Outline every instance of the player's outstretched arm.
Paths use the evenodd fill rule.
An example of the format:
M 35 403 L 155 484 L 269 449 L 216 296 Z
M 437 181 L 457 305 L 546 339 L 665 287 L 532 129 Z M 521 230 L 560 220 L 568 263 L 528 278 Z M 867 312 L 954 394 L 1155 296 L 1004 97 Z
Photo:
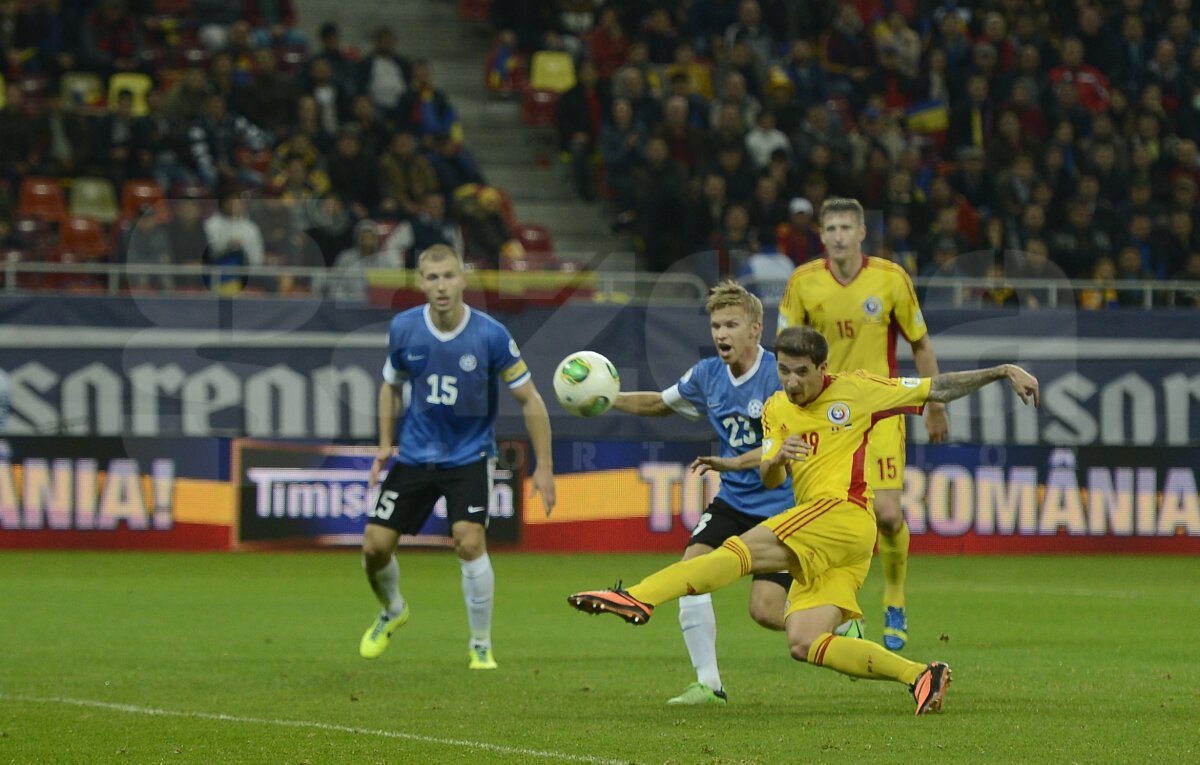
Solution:
M 378 414 L 379 430 L 377 451 L 370 469 L 368 485 L 368 496 L 372 493 L 381 473 L 394 451 L 394 435 L 397 416 L 402 406 L 401 393 L 398 387 L 385 381 L 380 386 L 378 394 Z
M 928 401 L 945 403 L 962 397 L 981 388 L 992 381 L 1006 379 L 1024 403 L 1028 404 L 1031 399 L 1036 407 L 1040 404 L 1040 393 L 1039 384 L 1036 378 L 1020 367 L 1012 364 L 1006 364 L 991 368 L 940 374 L 932 379 Z
M 541 493 L 546 516 L 550 515 L 556 503 L 556 490 L 553 473 L 553 462 L 551 450 L 551 427 L 545 403 L 533 382 L 530 380 L 510 390 L 521 405 L 527 431 L 534 450 L 537 465 L 531 478 L 532 489 L 531 496 Z
M 937 376 L 940 372 L 936 356 L 928 332 L 918 340 L 911 343 L 916 368 L 919 376 L 933 378 Z M 926 407 L 925 422 L 930 443 L 941 443 L 946 440 L 949 429 L 947 408 L 942 402 L 932 402 Z
M 734 457 L 702 456 L 695 458 L 688 468 L 697 475 L 703 475 L 709 471 L 724 472 L 752 469 L 758 466 L 761 461 L 762 448 L 760 447 Z
M 612 407 L 623 412 L 640 416 L 658 417 L 667 416 L 673 413 L 672 408 L 666 404 L 660 392 L 650 391 L 639 391 L 635 392 L 620 392 Z

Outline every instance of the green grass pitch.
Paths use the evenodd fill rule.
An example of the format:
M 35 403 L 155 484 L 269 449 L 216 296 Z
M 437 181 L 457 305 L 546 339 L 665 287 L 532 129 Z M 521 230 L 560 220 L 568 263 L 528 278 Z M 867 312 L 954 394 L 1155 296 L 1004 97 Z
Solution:
M 917 557 L 910 564 L 910 657 L 950 662 L 955 674 L 943 714 L 914 719 L 909 695 L 899 684 L 849 681 L 835 673 L 798 664 L 788 657 L 782 636 L 756 627 L 746 615 L 747 581 L 716 595 L 722 671 L 731 702 L 728 707 L 670 708 L 663 703 L 693 679 L 671 603 L 643 627 L 575 612 L 564 603 L 569 592 L 636 580 L 673 557 L 493 554 L 498 583 L 494 637 L 498 672 L 467 671 L 466 624 L 456 560 L 447 552 L 401 553 L 401 582 L 414 614 L 383 657 L 371 663 L 357 657 L 357 642 L 376 610 L 354 552 L 200 555 L 0 552 L 0 762 L 23 765 L 128 763 L 411 764 L 444 763 L 806 763 L 1200 763 L 1200 564 L 1186 557 Z M 880 583 L 877 564 L 860 598 L 868 612 L 868 637 L 878 640 Z

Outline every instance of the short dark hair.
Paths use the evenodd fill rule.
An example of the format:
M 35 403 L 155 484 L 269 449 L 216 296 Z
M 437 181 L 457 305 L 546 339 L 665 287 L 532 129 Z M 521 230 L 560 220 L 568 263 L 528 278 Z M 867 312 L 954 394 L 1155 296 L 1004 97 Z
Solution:
M 828 356 L 828 343 L 820 332 L 808 325 L 803 325 L 786 328 L 779 333 L 776 339 L 774 348 L 776 355 L 781 353 L 796 357 L 807 357 L 817 368 L 826 361 Z

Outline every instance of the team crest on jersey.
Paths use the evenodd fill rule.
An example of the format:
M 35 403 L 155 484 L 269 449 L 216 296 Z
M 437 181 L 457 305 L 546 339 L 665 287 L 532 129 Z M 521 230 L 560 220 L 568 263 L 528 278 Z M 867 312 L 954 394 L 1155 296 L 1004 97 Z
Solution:
M 870 296 L 864 301 L 863 308 L 868 318 L 877 319 L 881 316 L 883 308 L 882 301 L 876 296 Z
M 462 370 L 466 372 L 471 372 L 475 370 L 477 366 L 477 358 L 472 354 L 468 353 L 461 356 L 459 360 L 459 365 Z
M 898 379 L 903 387 L 916 389 L 920 384 L 920 378 L 910 377 L 903 377 Z
M 747 406 L 747 413 L 750 417 L 755 418 L 761 417 L 763 409 L 763 402 L 758 399 L 752 399 Z
M 843 402 L 835 402 L 828 407 L 827 414 L 828 420 L 834 425 L 838 427 L 843 427 L 849 424 L 851 414 L 849 406 Z

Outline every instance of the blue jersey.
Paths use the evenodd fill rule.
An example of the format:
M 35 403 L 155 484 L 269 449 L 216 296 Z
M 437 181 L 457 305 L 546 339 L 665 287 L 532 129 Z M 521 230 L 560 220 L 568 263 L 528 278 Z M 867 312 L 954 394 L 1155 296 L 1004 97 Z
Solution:
M 764 402 L 773 394 L 781 389 L 774 354 L 759 347 L 757 360 L 743 376 L 734 378 L 728 366 L 715 356 L 697 362 L 675 385 L 662 392 L 664 402 L 677 412 L 694 420 L 704 414 L 720 439 L 720 457 L 735 457 L 760 447 L 762 440 L 761 416 Z M 721 473 L 721 486 L 717 497 L 741 512 L 765 518 L 786 510 L 795 504 L 789 479 L 774 489 L 765 488 L 756 468 Z
M 433 325 L 428 305 L 398 313 L 390 325 L 388 357 L 383 372 L 386 381 L 397 386 L 407 381 L 411 386 L 410 401 L 400 427 L 398 461 L 405 464 L 457 467 L 496 455 L 493 424 L 497 413 L 499 381 L 503 380 L 512 389 L 530 380 L 530 374 L 511 335 L 503 325 L 482 312 L 467 307 L 460 325 L 448 332 L 441 332 Z

